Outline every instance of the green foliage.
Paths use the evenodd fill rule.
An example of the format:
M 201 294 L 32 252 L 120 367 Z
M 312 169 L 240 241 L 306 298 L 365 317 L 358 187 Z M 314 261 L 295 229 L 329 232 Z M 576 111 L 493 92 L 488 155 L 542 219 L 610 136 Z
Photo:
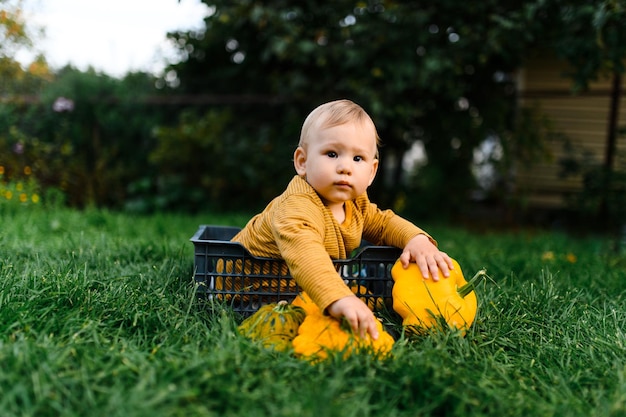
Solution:
M 499 13 L 491 17 L 503 33 L 508 34 L 506 46 L 512 45 L 514 51 L 525 44 L 525 53 L 532 53 L 531 48 L 541 48 L 550 50 L 571 64 L 572 70 L 567 74 L 573 81 L 573 90 L 584 90 L 590 81 L 596 80 L 601 76 L 615 72 L 623 73 L 626 54 L 626 35 L 623 29 L 626 18 L 626 9 L 622 2 L 613 0 L 573 1 L 553 0 L 522 1 L 506 13 Z
M 624 30 L 626 19 L 626 8 L 622 2 L 611 0 L 596 0 L 592 2 L 582 2 L 578 5 L 567 5 L 562 7 L 560 11 L 560 28 L 567 36 L 562 35 L 554 38 L 554 48 L 558 54 L 573 64 L 573 72 L 569 75 L 573 78 L 576 88 L 585 89 L 589 81 L 597 79 L 601 76 L 611 75 L 615 72 L 621 73 L 625 72 L 624 61 L 626 54 L 626 34 Z
M 576 174 L 582 175 L 583 181 L 583 188 L 580 193 L 570 196 L 571 207 L 579 213 L 581 219 L 595 224 L 605 230 L 609 230 L 619 235 L 625 233 L 624 224 L 624 219 L 626 215 L 626 160 L 623 155 L 618 160 L 617 167 L 610 170 L 603 166 L 598 165 L 594 160 L 567 160 L 567 175 Z
M 242 116 L 251 111 L 278 111 L 277 107 L 268 110 L 250 109 L 240 106 L 228 106 L 218 109 L 211 109 L 199 117 L 193 112 L 182 112 L 176 126 L 158 128 L 155 132 L 155 146 L 150 155 L 150 161 L 158 172 L 156 206 L 160 208 L 174 208 L 192 210 L 207 206 L 219 209 L 243 207 L 259 209 L 274 197 L 295 173 L 290 162 L 297 142 L 297 131 L 295 127 L 281 125 L 272 120 L 258 120 L 251 125 L 252 119 Z M 278 138 L 291 138 L 289 145 Z
M 176 33 L 170 35 L 180 48 L 183 62 L 172 66 L 180 81 L 179 89 L 187 92 L 200 90 L 226 94 L 236 93 L 264 97 L 268 96 L 286 100 L 300 111 L 291 114 L 280 113 L 272 119 L 274 123 L 300 126 L 307 113 L 320 103 L 333 98 L 348 97 L 362 105 L 373 116 L 385 145 L 382 151 L 383 165 L 387 154 L 401 156 L 414 140 L 422 140 L 426 145 L 429 161 L 424 177 L 428 182 L 412 192 L 422 191 L 433 197 L 435 203 L 450 202 L 450 196 L 462 197 L 473 184 L 468 174 L 473 147 L 485 138 L 488 131 L 505 129 L 513 100 L 507 89 L 511 82 L 493 77 L 496 72 L 506 74 L 520 61 L 517 55 L 500 56 L 504 49 L 497 33 L 492 32 L 489 25 L 470 26 L 496 10 L 497 2 L 475 4 L 452 2 L 439 2 L 428 5 L 402 2 L 358 3 L 343 1 L 325 4 L 288 1 L 276 3 L 208 2 L 215 11 L 206 21 L 205 33 Z M 389 204 L 395 199 L 379 186 L 372 189 L 376 199 Z M 264 120 L 255 114 L 240 114 L 235 123 L 248 119 Z M 287 146 L 286 138 L 274 137 L 279 146 Z
M 36 35 L 33 31 L 32 22 L 27 22 L 21 7 L 21 1 L 7 0 L 0 0 L 0 101 L 5 101 L 8 93 L 32 94 L 38 91 L 45 82 L 50 79 L 50 72 L 44 57 L 38 55 L 25 69 L 16 59 L 18 53 L 26 51 L 33 51 L 34 44 L 37 39 Z
M 436 207 L 437 214 L 462 214 L 475 184 L 471 166 L 475 149 L 487 138 L 498 138 L 504 149 L 502 172 L 508 173 L 521 155 L 528 162 L 546 145 L 545 125 L 518 119 L 513 74 L 536 49 L 546 50 L 573 63 L 573 89 L 584 89 L 588 82 L 607 72 L 624 72 L 626 8 L 617 0 L 570 1 L 556 0 L 463 2 L 456 0 L 400 1 L 294 1 L 204 0 L 211 12 L 205 17 L 205 29 L 169 33 L 181 57 L 157 80 L 145 74 L 128 74 L 122 81 L 89 71 L 83 73 L 68 66 L 52 78 L 42 57 L 26 70 L 20 68 L 13 59 L 14 47 L 30 44 L 25 24 L 14 2 L 2 0 L 0 5 L 12 7 L 1 19 L 0 72 L 5 75 L 0 90 L 0 164 L 9 167 L 17 146 L 21 146 L 20 164 L 31 166 L 41 187 L 62 190 L 70 205 L 124 207 L 135 210 L 260 207 L 283 190 L 293 172 L 290 161 L 303 119 L 316 105 L 335 98 L 350 98 L 362 105 L 375 120 L 383 143 L 380 177 L 371 188 L 372 199 L 384 207 L 404 205 L 408 216 L 426 215 Z M 405 173 L 400 162 L 406 151 L 419 140 L 425 147 L 427 163 L 413 172 Z M 41 101 L 32 105 L 23 98 L 40 93 Z M 501 187 L 492 194 L 504 195 Z
M 507 141 L 505 161 L 512 163 L 518 152 L 529 154 L 536 143 L 527 141 L 528 137 L 542 138 L 541 133 L 517 131 L 514 124 L 516 106 L 512 74 L 536 48 L 546 48 L 574 63 L 573 84 L 578 89 L 607 69 L 623 71 L 622 62 L 626 54 L 621 27 L 625 12 L 621 3 L 609 0 L 573 4 L 559 0 L 523 2 L 484 1 L 477 3 L 454 0 L 421 2 L 367 1 L 297 2 L 207 1 L 211 14 L 205 18 L 206 30 L 169 34 L 179 49 L 181 62 L 172 66 L 168 76 L 177 75 L 176 89 L 185 92 L 201 91 L 227 95 L 237 94 L 260 101 L 283 100 L 298 110 L 292 114 L 274 113 L 273 123 L 297 126 L 312 108 L 329 99 L 347 97 L 361 104 L 374 118 L 385 145 L 381 152 L 383 171 L 389 155 L 398 161 L 415 140 L 425 145 L 428 163 L 411 177 L 403 194 L 411 196 L 427 196 L 430 207 L 457 212 L 466 204 L 468 192 L 475 187 L 470 169 L 474 149 L 489 136 Z M 400 183 L 403 175 L 399 162 L 372 190 L 374 199 L 385 205 L 392 205 L 399 197 L 388 184 Z M 238 115 L 233 125 L 249 120 L 266 121 L 266 116 L 252 113 Z M 278 147 L 289 146 L 288 137 L 273 137 Z M 257 134 L 254 129 L 243 133 L 238 139 Z M 283 163 L 275 158 L 270 165 Z M 283 184 L 276 184 L 276 193 Z
M 580 197 L 580 204 L 585 214 L 595 214 L 600 213 L 608 217 L 604 219 L 610 227 L 617 227 L 621 226 L 626 215 L 626 170 L 623 163 L 621 169 L 614 171 L 596 167 L 590 169 L 585 173 L 584 182 L 584 190 Z
M 0 0 L 0 74 L 5 75 L 15 67 L 16 62 L 14 58 L 19 49 L 32 46 L 31 42 L 20 6 L 20 4 L 13 1 L 5 0 Z
M 32 168 L 42 186 L 60 188 L 67 196 L 67 202 L 74 206 L 101 205 L 120 207 L 126 195 L 126 186 L 132 179 L 149 174 L 147 160 L 152 128 L 160 121 L 165 120 L 161 112 L 142 98 L 155 94 L 151 76 L 144 74 L 129 74 L 122 81 L 90 71 L 82 72 L 67 67 L 60 72 L 53 83 L 49 83 L 41 94 L 39 103 L 23 108 L 16 106 L 6 106 L 1 123 L 8 126 L 7 133 L 0 133 L 0 164 L 8 165 L 16 156 L 14 149 L 21 149 L 17 157 Z
M 458 259 L 467 275 L 485 266 L 494 281 L 484 281 L 477 289 L 480 302 L 478 320 L 464 339 L 455 333 L 433 332 L 416 339 L 400 338 L 389 360 L 377 361 L 360 354 L 343 361 L 339 356 L 314 366 L 287 353 L 269 351 L 237 334 L 238 319 L 227 310 L 209 317 L 196 303 L 192 284 L 193 250 L 189 239 L 200 223 L 243 225 L 248 216 L 129 216 L 94 210 L 76 211 L 60 210 L 16 211 L 5 216 L 0 231 L 0 405 L 3 415 L 77 416 L 267 416 L 508 416 L 549 415 L 621 417 L 626 411 L 626 330 L 624 255 L 609 254 L 605 237 L 573 238 L 567 235 L 526 232 L 477 235 L 463 230 L 438 226 L 428 227 L 443 248 Z

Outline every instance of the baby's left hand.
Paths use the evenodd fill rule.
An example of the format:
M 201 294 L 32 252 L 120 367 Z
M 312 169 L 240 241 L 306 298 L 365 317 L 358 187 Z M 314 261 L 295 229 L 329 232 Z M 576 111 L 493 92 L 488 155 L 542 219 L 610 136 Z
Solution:
M 450 274 L 450 270 L 454 268 L 451 258 L 444 252 L 440 251 L 430 240 L 426 235 L 420 234 L 409 241 L 405 247 L 399 259 L 404 269 L 408 268 L 410 262 L 415 262 L 419 268 L 423 276 L 427 278 L 431 276 L 434 281 L 439 281 L 439 269 L 446 279 Z

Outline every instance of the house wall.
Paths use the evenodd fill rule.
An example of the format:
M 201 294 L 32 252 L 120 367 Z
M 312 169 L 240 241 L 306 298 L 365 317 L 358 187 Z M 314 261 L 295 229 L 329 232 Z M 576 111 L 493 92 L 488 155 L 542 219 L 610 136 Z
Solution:
M 610 77 L 591 83 L 588 91 L 574 95 L 571 91 L 572 81 L 563 75 L 567 68 L 566 64 L 552 57 L 538 56 L 529 60 L 518 76 L 521 106 L 538 106 L 539 110 L 550 119 L 555 130 L 566 135 L 573 147 L 575 155 L 588 154 L 596 163 L 601 164 L 605 157 L 609 118 L 612 82 Z M 520 166 L 516 167 L 516 189 L 523 202 L 532 207 L 551 208 L 561 208 L 567 205 L 566 194 L 578 191 L 582 188 L 582 180 L 581 176 L 562 178 L 559 161 L 568 155 L 561 142 L 557 141 L 549 145 L 549 153 L 546 160 L 538 161 L 529 167 Z M 617 128 L 626 125 L 626 102 L 623 98 L 626 91 L 626 77 L 622 79 L 623 86 Z M 618 152 L 626 152 L 626 138 L 617 136 Z

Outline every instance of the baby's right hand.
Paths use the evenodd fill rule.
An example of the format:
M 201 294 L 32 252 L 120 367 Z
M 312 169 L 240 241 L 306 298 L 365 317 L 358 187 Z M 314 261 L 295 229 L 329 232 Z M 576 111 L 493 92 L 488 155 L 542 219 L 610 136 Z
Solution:
M 339 319 L 343 317 L 348 321 L 354 333 L 364 339 L 368 332 L 374 340 L 378 339 L 379 334 L 376 325 L 376 319 L 372 312 L 365 303 L 355 296 L 347 296 L 336 301 L 327 308 L 328 313 L 332 316 Z

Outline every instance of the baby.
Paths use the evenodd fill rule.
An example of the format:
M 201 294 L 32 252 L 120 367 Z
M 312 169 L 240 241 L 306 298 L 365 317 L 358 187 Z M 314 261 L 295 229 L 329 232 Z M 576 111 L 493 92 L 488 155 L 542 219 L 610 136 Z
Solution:
M 439 268 L 444 277 L 449 276 L 449 270 L 453 268 L 450 257 L 438 249 L 434 240 L 423 230 L 389 210 L 382 210 L 369 201 L 366 191 L 373 181 L 379 165 L 378 154 L 378 135 L 373 121 L 360 106 L 348 100 L 337 100 L 319 106 L 310 113 L 303 124 L 299 144 L 294 154 L 295 175 L 282 195 L 277 197 L 259 214 L 254 217 L 232 240 L 239 242 L 255 256 L 283 259 L 298 284 L 322 310 L 337 318 L 345 317 L 354 331 L 362 337 L 369 333 L 375 340 L 378 336 L 373 313 L 364 302 L 360 300 L 344 282 L 332 263 L 332 259 L 344 259 L 360 245 L 362 239 L 377 245 L 388 245 L 404 248 L 400 258 L 405 269 L 412 261 L 418 265 L 424 276 L 439 280 Z

